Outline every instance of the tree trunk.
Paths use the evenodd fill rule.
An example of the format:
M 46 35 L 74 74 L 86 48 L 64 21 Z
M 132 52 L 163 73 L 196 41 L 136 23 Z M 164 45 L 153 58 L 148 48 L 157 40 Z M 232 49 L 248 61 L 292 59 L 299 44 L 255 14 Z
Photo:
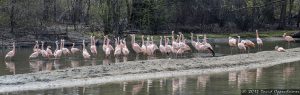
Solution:
M 14 33 L 15 21 L 15 15 L 14 11 L 15 9 L 16 0 L 11 0 L 11 8 L 10 13 L 11 11 L 10 16 L 10 25 L 11 29 L 10 32 L 13 33 Z
M 288 24 L 291 25 L 292 25 L 292 21 L 291 23 L 292 17 L 292 12 L 293 8 L 294 0 L 289 0 L 289 15 Z
M 281 3 L 281 8 L 280 17 L 280 21 L 278 29 L 284 29 L 286 25 L 286 10 L 287 0 L 282 0 Z
M 299 29 L 300 23 L 300 9 L 298 12 L 298 17 L 297 26 Z
M 131 25 L 131 17 L 132 11 L 132 7 L 130 6 L 133 6 L 129 4 L 133 2 L 130 0 L 124 0 L 126 1 L 127 11 L 127 16 L 128 24 L 128 28 L 131 29 L 132 28 Z M 131 1 L 131 2 L 130 3 L 130 1 Z
M 252 20 L 251 27 L 251 31 L 254 31 L 254 28 L 256 28 L 256 24 L 257 14 L 256 15 L 257 11 L 256 13 L 257 10 L 256 5 L 257 7 L 257 3 L 256 0 L 253 0 L 253 4 L 252 8 L 253 6 L 252 11 Z
M 44 0 L 44 4 L 43 15 L 43 21 L 46 21 L 44 22 L 48 21 L 49 15 L 48 16 L 49 10 L 49 5 L 50 1 L 48 0 Z
M 54 11 L 53 16 L 53 21 L 56 22 L 57 20 L 57 2 L 56 1 L 58 0 L 53 0 L 53 5 L 54 3 L 53 8 Z
M 90 13 L 89 15 L 90 9 L 90 5 L 91 7 L 90 0 L 87 0 L 87 10 L 85 18 L 85 24 L 88 25 L 89 25 L 89 17 Z

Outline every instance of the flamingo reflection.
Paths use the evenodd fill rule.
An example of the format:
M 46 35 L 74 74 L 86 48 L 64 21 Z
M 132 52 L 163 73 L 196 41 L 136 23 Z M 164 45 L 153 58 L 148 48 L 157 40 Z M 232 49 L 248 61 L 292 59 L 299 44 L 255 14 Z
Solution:
M 262 74 L 262 70 L 264 69 L 260 68 L 257 68 L 256 71 L 256 83 L 259 82 L 260 78 L 261 80 Z
M 71 60 L 71 66 L 72 68 L 79 67 L 80 64 L 78 60 Z
M 61 65 L 59 60 L 54 60 L 53 64 L 55 69 L 57 70 L 61 68 L 60 67 Z
M 134 85 L 133 86 L 131 93 L 132 91 L 132 95 L 137 95 L 142 89 L 144 85 L 144 81 L 140 81 L 138 84 Z
M 289 63 L 288 65 L 283 68 L 283 78 L 284 80 L 288 80 L 291 75 L 293 75 L 294 71 L 295 73 L 295 68 L 291 66 L 290 65 Z
M 228 84 L 233 86 L 236 85 L 237 79 L 237 72 L 229 72 L 228 79 Z
M 42 66 L 42 61 L 38 60 L 34 60 L 36 61 L 32 60 L 30 61 L 29 62 L 30 66 L 33 72 L 37 72 L 40 71 L 40 70 Z
M 111 60 L 107 58 L 104 58 L 102 62 L 103 62 L 103 65 L 110 65 L 111 64 Z
M 201 87 L 205 89 L 206 87 L 207 82 L 209 79 L 210 78 L 209 75 L 202 75 L 198 77 L 197 82 L 197 88 L 199 89 Z
M 14 76 L 16 74 L 15 65 L 15 63 L 11 61 L 5 61 L 5 63 L 6 67 L 10 70 L 8 71 L 13 73 Z
M 183 88 L 184 85 L 185 87 L 186 83 L 186 78 L 180 78 L 178 79 L 172 79 L 172 95 L 182 94 Z

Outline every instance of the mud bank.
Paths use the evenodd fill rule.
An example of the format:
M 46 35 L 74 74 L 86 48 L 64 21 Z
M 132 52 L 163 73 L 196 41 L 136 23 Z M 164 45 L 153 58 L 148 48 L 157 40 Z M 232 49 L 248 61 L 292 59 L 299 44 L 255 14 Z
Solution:
M 101 84 L 111 82 L 147 79 L 150 78 L 156 78 L 169 77 L 189 75 L 195 75 L 213 73 L 228 71 L 232 71 L 262 67 L 272 66 L 278 64 L 287 63 L 289 62 L 300 61 L 300 48 L 295 48 L 293 49 L 288 49 L 288 52 L 264 51 L 256 53 L 248 54 L 235 55 L 219 57 L 198 58 L 182 59 L 162 59 L 142 61 L 132 61 L 107 65 L 92 66 L 73 68 L 61 70 L 50 71 L 46 71 L 34 73 L 25 74 L 13 75 L 0 76 L 0 93 L 17 91 L 32 90 L 52 89 L 57 88 L 79 86 L 84 86 L 94 84 Z

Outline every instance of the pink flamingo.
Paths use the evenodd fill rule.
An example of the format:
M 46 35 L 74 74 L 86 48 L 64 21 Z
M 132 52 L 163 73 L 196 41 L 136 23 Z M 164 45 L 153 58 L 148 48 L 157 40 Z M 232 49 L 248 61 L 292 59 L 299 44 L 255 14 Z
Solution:
M 205 45 L 201 43 L 200 42 L 197 46 L 197 48 L 201 51 L 210 51 L 211 52 L 214 57 L 215 55 L 215 53 L 213 49 L 212 48 Z
M 194 48 L 196 48 L 196 44 L 197 42 L 193 40 L 193 34 L 192 32 L 190 38 L 191 36 L 191 43 Z
M 146 45 L 146 53 L 148 56 L 152 55 L 152 46 L 150 44 L 150 37 L 148 35 Z
M 75 48 L 75 43 L 72 43 L 71 52 L 73 54 L 74 54 L 80 51 L 78 48 Z
M 82 54 L 84 59 L 90 59 L 90 55 L 85 47 L 85 41 L 84 39 L 82 43 L 83 47 L 83 48 L 82 52 L 83 50 Z
M 53 56 L 53 53 L 51 49 L 51 46 L 47 46 L 46 51 L 50 58 L 50 56 Z
M 179 35 L 177 35 L 177 39 L 175 41 L 174 32 L 173 30 L 172 32 L 172 37 L 171 35 L 172 41 L 171 45 L 172 43 L 172 49 L 173 47 L 172 52 L 175 54 L 179 48 L 179 42 L 178 44 L 179 39 Z
M 16 53 L 15 48 L 15 42 L 11 43 L 13 44 L 13 49 L 10 51 L 5 55 L 5 59 L 10 59 L 11 61 L 11 58 L 15 56 L 15 51 Z
M 279 52 L 286 52 L 286 51 L 283 47 L 275 46 L 275 50 Z
M 138 43 L 135 42 L 135 34 L 133 34 L 131 35 L 132 39 L 131 44 L 132 45 L 132 49 L 138 54 L 142 52 L 141 48 Z
M 184 36 L 180 31 L 180 36 L 181 40 L 180 43 L 184 51 L 188 51 L 192 49 L 187 45 L 186 40 L 184 37 Z
M 232 48 L 237 46 L 237 40 L 236 39 L 229 36 L 228 39 L 229 40 L 228 43 L 230 47 L 231 51 L 232 54 Z
M 105 53 L 107 47 L 106 44 L 107 35 L 105 36 L 104 37 L 102 48 Z
M 141 50 L 145 56 L 146 52 L 147 54 L 147 48 L 144 41 L 144 35 L 142 35 L 142 43 Z
M 290 42 L 295 42 L 294 38 L 290 36 L 286 35 L 286 32 L 285 34 L 284 32 L 283 37 L 288 43 L 288 48 L 290 46 Z
M 125 39 L 121 40 L 123 41 L 122 50 L 123 55 L 126 56 L 128 55 L 130 51 L 128 49 L 126 44 L 126 40 Z
M 114 50 L 112 46 L 109 44 L 110 40 L 110 39 L 105 40 L 107 41 L 106 44 L 106 46 L 108 46 L 105 51 L 106 56 L 107 58 L 110 54 L 112 50 Z
M 39 47 L 38 41 L 35 41 L 36 43 L 34 47 L 33 48 L 34 53 L 35 52 L 40 50 Z
M 244 43 L 240 42 L 240 36 L 238 36 L 238 47 L 240 50 L 240 52 L 245 52 L 247 48 L 246 47 Z
M 203 42 L 202 43 L 207 46 L 211 48 L 212 49 L 213 49 L 211 45 L 211 43 L 210 45 L 207 41 L 207 37 L 205 33 L 204 35 Z
M 119 41 L 119 37 L 118 39 L 115 39 L 115 47 L 114 56 L 118 57 L 119 56 L 120 56 L 122 52 L 122 48 Z
M 247 47 L 245 48 L 248 48 L 248 54 L 250 52 L 250 48 L 253 47 L 255 47 L 255 44 L 251 41 L 247 39 L 246 40 L 242 40 L 241 43 L 245 43 L 243 44 Z
M 61 46 L 60 48 L 58 44 L 60 43 L 58 41 L 54 42 L 56 43 L 56 50 L 54 52 L 54 54 L 53 54 L 56 59 L 60 58 L 62 54 Z
M 164 39 L 165 37 L 165 50 L 167 54 L 171 53 L 172 51 L 172 46 L 168 44 L 169 40 L 170 39 L 165 36 Z
M 38 57 L 40 53 L 40 52 L 39 48 L 38 50 L 33 52 L 29 57 L 29 59 L 34 59 Z
M 195 48 L 198 52 L 201 51 L 199 47 L 198 46 L 199 44 L 203 44 L 199 41 L 199 36 L 197 34 L 196 37 L 197 42 L 195 44 Z
M 42 45 L 40 53 L 41 53 L 44 58 L 49 58 L 48 52 L 45 50 L 44 49 L 44 41 L 41 41 Z
M 162 36 L 160 36 L 160 42 L 159 49 L 161 53 L 166 53 L 166 49 L 164 45 L 162 43 Z
M 259 37 L 258 30 L 256 30 L 256 39 L 258 47 L 258 49 L 262 48 L 263 44 L 263 42 Z
M 151 40 L 150 43 L 151 41 L 150 47 L 151 45 L 151 55 L 154 55 L 155 51 L 159 49 L 157 45 L 154 43 L 153 36 L 151 36 Z
M 91 52 L 93 55 L 97 55 L 97 49 L 95 43 L 95 36 L 91 36 L 91 44 L 90 48 Z
M 69 55 L 70 53 L 69 49 L 64 47 L 65 40 L 63 38 L 61 41 L 61 49 L 64 55 Z

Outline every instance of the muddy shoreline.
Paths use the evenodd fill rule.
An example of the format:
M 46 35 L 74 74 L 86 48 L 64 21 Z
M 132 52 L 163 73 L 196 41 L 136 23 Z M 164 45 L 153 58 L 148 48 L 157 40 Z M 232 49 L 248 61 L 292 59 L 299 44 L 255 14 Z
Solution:
M 213 73 L 228 71 L 232 71 L 262 67 L 272 66 L 278 64 L 287 63 L 296 61 L 300 61 L 300 48 L 295 48 L 291 49 L 288 49 L 288 52 L 264 51 L 256 53 L 247 54 L 233 55 L 218 57 L 197 58 L 181 59 L 158 59 L 154 60 L 134 61 L 130 61 L 126 62 L 107 65 L 90 66 L 73 68 L 61 70 L 45 71 L 34 73 L 11 75 L 0 76 L 0 93 L 17 91 L 34 90 L 50 89 L 66 87 L 83 86 L 95 84 L 100 84 L 112 82 L 147 79 L 150 78 L 156 78 L 169 77 L 189 75 L 195 75 Z

